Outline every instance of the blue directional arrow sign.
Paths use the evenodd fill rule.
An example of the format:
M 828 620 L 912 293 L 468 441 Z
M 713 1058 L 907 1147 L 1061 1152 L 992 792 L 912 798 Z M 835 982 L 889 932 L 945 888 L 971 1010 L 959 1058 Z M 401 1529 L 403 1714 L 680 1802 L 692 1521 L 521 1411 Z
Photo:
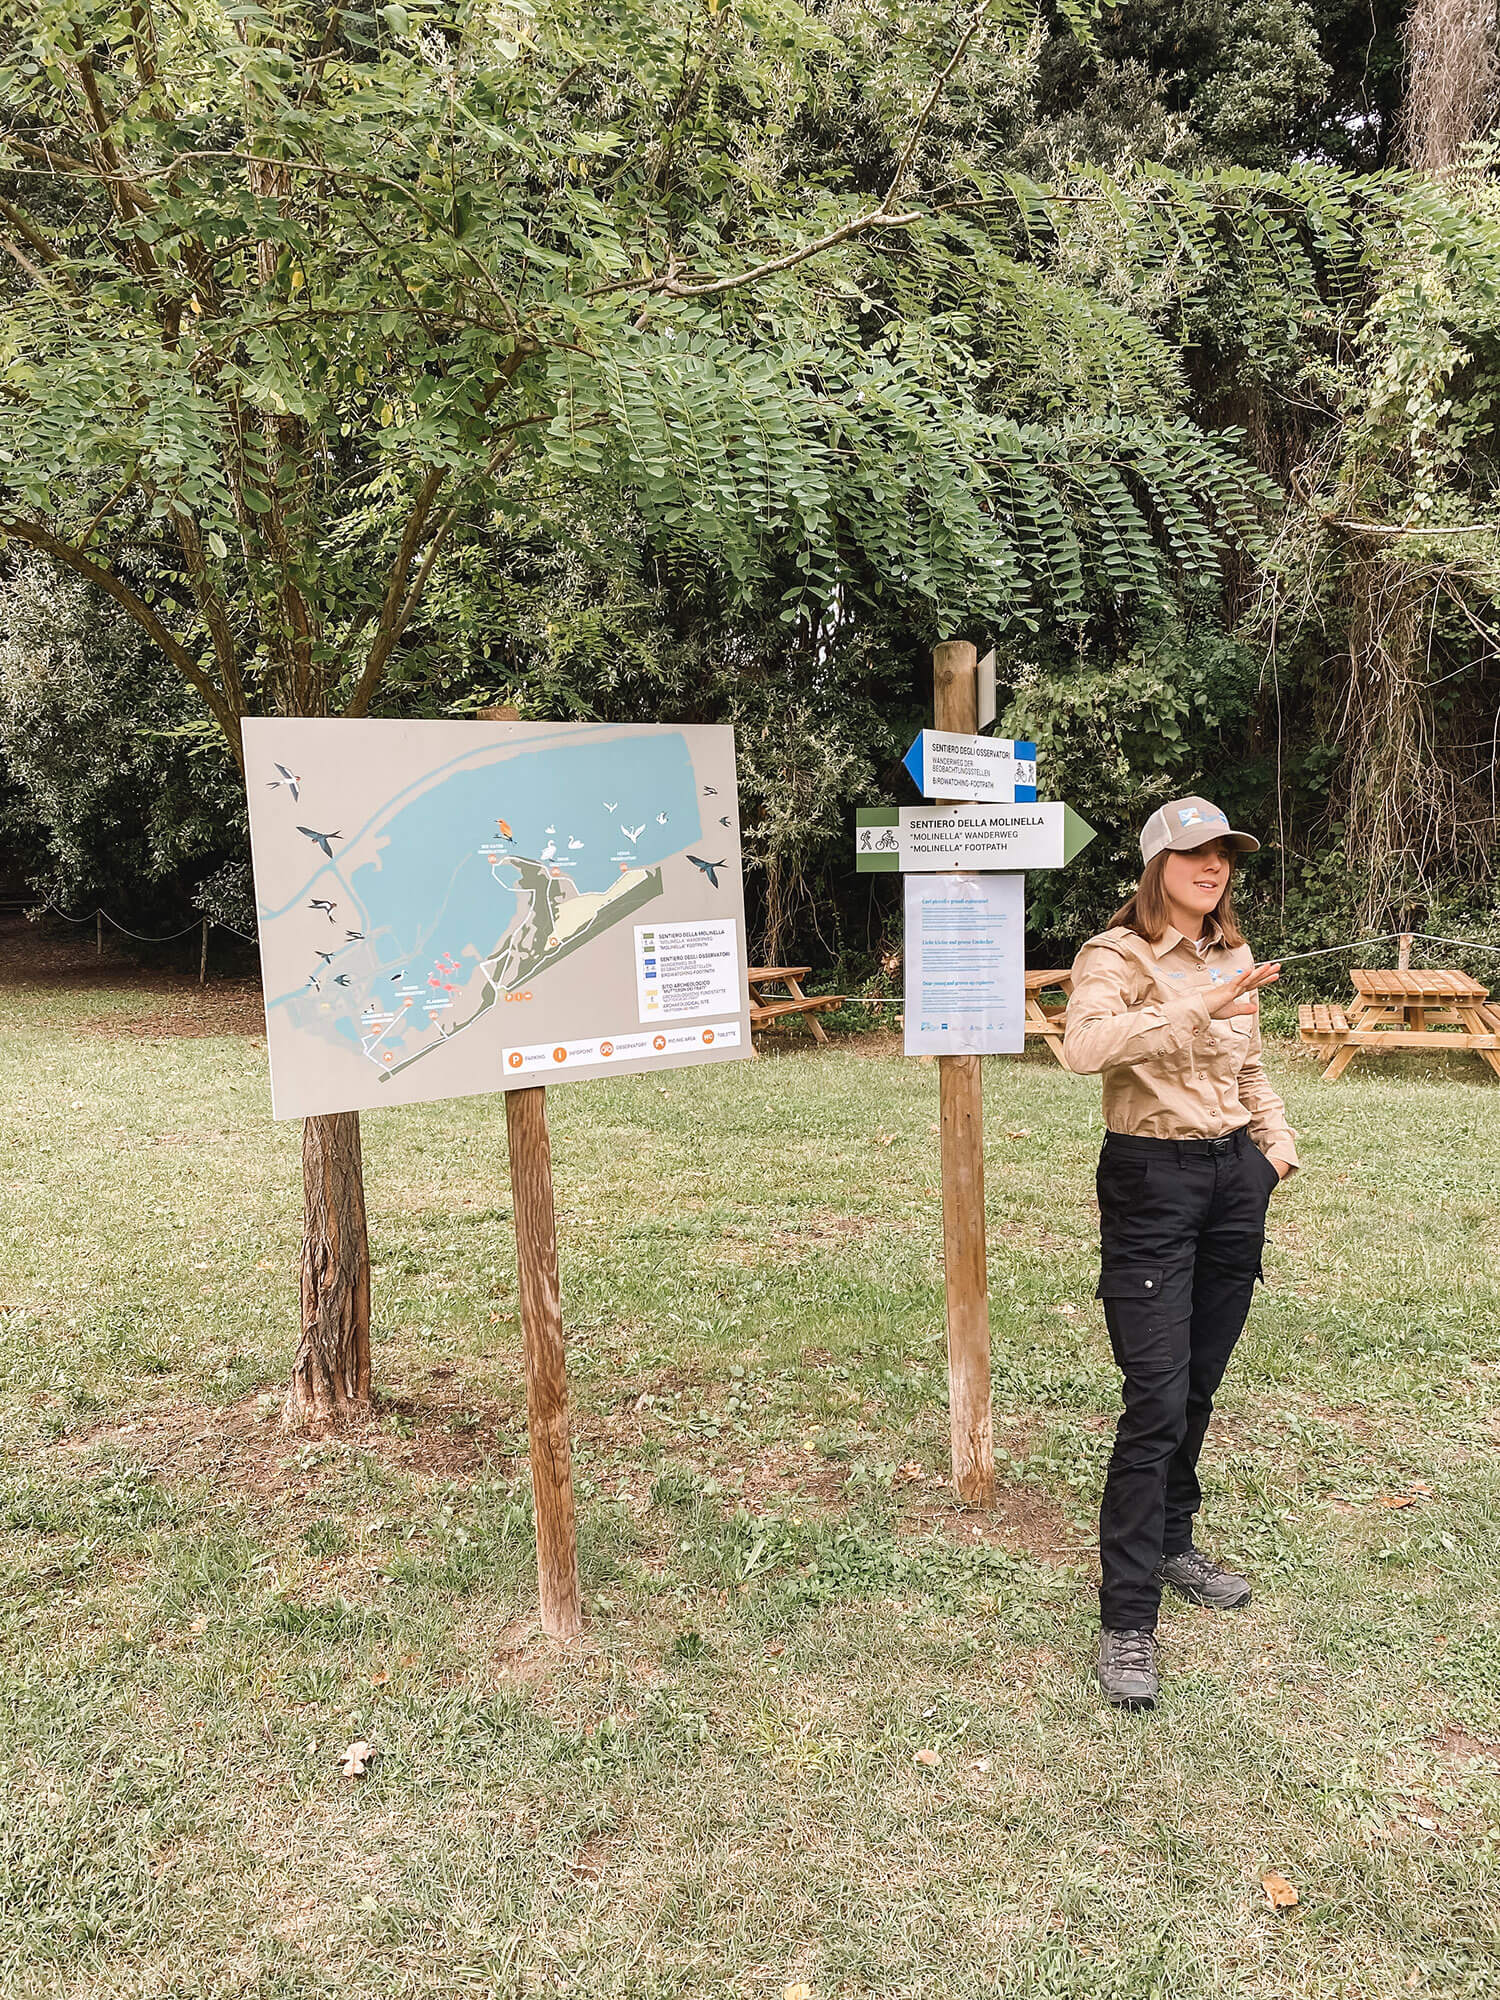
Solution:
M 1036 744 L 1020 740 L 993 738 L 923 729 L 902 761 L 923 797 L 948 800 L 1006 803 L 1029 803 L 1037 801 Z

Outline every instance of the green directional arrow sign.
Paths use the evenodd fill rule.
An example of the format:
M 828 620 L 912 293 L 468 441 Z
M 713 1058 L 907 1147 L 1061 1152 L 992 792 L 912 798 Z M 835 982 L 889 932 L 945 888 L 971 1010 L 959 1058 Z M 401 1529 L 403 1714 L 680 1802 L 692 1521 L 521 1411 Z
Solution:
M 969 803 L 897 808 L 858 808 L 856 830 L 856 872 L 1022 872 L 1066 866 L 1095 836 L 1095 831 L 1073 809 L 1057 801 L 1032 804 Z
M 1097 830 L 1088 824 L 1071 806 L 1063 804 L 1063 863 L 1068 865 L 1096 836 Z

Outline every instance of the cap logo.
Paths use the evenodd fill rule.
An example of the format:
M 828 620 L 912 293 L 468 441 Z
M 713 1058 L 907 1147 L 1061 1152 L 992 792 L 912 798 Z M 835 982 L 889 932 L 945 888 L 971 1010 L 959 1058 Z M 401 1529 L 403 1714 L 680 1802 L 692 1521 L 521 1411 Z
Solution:
M 1184 827 L 1195 824 L 1202 823 L 1202 814 L 1195 806 L 1178 810 L 1178 817 L 1180 824 Z

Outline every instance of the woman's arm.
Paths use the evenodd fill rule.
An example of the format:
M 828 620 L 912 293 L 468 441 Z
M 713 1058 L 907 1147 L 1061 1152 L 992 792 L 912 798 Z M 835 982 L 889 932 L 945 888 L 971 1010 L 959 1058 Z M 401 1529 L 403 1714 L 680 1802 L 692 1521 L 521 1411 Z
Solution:
M 1081 950 L 1074 964 L 1072 990 L 1066 1017 L 1063 1050 L 1064 1064 L 1077 1074 L 1095 1073 L 1185 1049 L 1211 1019 L 1206 995 L 1197 991 L 1160 1003 L 1132 1006 L 1137 974 L 1128 954 L 1113 943 L 1090 943 Z
M 1260 1023 L 1258 1017 L 1252 1022 L 1247 1053 L 1238 1078 L 1238 1092 L 1241 1102 L 1250 1115 L 1249 1137 L 1278 1169 L 1283 1180 L 1300 1165 L 1293 1136 L 1288 1124 L 1283 1103 L 1271 1084 L 1264 1068 Z

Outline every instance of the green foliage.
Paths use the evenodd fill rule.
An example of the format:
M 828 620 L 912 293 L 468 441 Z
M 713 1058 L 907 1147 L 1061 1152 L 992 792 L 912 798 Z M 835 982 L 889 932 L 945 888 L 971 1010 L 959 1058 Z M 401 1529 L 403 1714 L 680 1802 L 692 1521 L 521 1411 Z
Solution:
M 237 866 L 243 834 L 243 794 L 218 732 L 208 732 L 189 690 L 162 676 L 145 637 L 120 608 L 76 578 L 33 560 L 0 589 L 0 766 L 9 776 L 10 798 L 0 829 L 37 841 L 32 878 L 38 894 L 70 911 L 91 912 L 97 903 L 126 924 L 149 930 L 184 921 L 183 906 L 196 881 L 213 870 Z M 247 928 L 238 904 L 236 928 Z

